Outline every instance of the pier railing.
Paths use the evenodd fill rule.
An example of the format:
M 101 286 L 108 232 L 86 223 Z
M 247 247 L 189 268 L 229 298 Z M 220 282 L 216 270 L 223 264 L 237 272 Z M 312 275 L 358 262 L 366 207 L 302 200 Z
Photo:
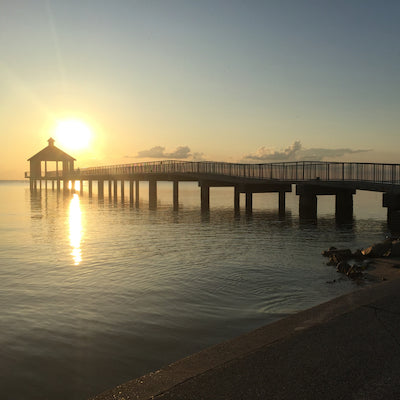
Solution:
M 97 167 L 80 169 L 74 172 L 83 178 L 93 176 L 113 177 L 122 175 L 151 174 L 203 174 L 218 175 L 266 180 L 275 180 L 295 182 L 312 180 L 317 179 L 325 181 L 359 181 L 392 184 L 400 184 L 400 164 L 366 163 L 338 162 L 321 162 L 307 161 L 257 164 L 248 164 L 217 162 L 192 162 L 171 160 L 171 161 L 150 162 Z
M 66 178 L 85 179 L 102 177 L 102 179 L 114 179 L 118 177 L 129 179 L 129 177 L 141 174 L 156 174 L 160 175 L 179 174 L 191 174 L 194 179 L 199 175 L 221 176 L 265 180 L 275 180 L 291 182 L 298 182 L 318 179 L 322 181 L 353 181 L 400 185 L 400 164 L 368 163 L 307 161 L 273 163 L 253 164 L 228 163 L 224 162 L 196 162 L 170 160 L 166 161 L 149 162 L 96 167 L 77 169 L 73 172 L 68 174 Z M 57 177 L 55 172 L 48 171 L 45 178 L 53 179 Z M 59 170 L 57 175 L 62 179 Z

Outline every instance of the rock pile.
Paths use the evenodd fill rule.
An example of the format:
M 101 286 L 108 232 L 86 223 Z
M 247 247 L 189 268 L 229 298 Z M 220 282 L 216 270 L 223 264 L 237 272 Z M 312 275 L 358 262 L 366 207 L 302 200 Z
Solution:
M 389 238 L 381 242 L 372 245 L 362 250 L 358 249 L 354 253 L 349 249 L 339 249 L 332 247 L 322 252 L 322 255 L 330 258 L 326 265 L 331 265 L 336 266 L 337 271 L 347 275 L 351 279 L 356 279 L 361 277 L 364 271 L 372 261 L 370 260 L 371 258 L 390 257 L 400 257 L 400 239 Z M 349 263 L 353 261 L 352 265 Z

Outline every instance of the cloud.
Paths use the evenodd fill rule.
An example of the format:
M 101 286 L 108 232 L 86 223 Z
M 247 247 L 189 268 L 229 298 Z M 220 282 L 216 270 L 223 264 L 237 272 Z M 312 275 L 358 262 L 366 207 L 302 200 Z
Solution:
M 313 148 L 305 149 L 299 153 L 302 160 L 316 161 L 320 161 L 326 158 L 332 158 L 341 157 L 347 154 L 353 154 L 372 151 L 369 149 L 361 149 L 339 148 L 335 149 Z
M 189 157 L 190 155 L 190 148 L 187 146 L 178 146 L 175 151 L 170 153 L 165 153 L 164 156 L 166 158 L 181 159 L 185 159 Z
M 204 154 L 205 153 L 199 152 L 194 152 L 191 157 L 192 161 L 205 161 Z
M 124 156 L 127 158 L 145 158 L 168 159 L 186 159 L 190 158 L 197 161 L 202 159 L 204 153 L 198 153 L 196 152 L 192 154 L 190 148 L 187 146 L 178 146 L 174 151 L 170 152 L 165 152 L 165 147 L 161 146 L 155 146 L 147 150 L 140 151 L 134 156 Z
M 258 161 L 288 161 L 295 158 L 297 151 L 301 150 L 302 146 L 300 141 L 295 141 L 293 144 L 282 151 L 274 151 L 264 146 L 260 148 L 254 153 L 245 155 L 244 158 L 245 160 Z
M 247 154 L 243 157 L 243 161 L 258 162 L 290 161 L 300 161 L 304 160 L 311 161 L 321 161 L 328 157 L 331 158 L 340 157 L 345 155 L 371 151 L 370 149 L 361 149 L 339 148 L 334 149 L 322 148 L 303 148 L 303 147 L 300 141 L 295 141 L 294 143 L 285 149 L 280 151 L 273 150 L 263 146 L 254 153 Z
M 139 151 L 137 155 L 132 157 L 135 157 L 140 158 L 138 157 L 145 158 L 164 158 L 164 155 L 165 147 L 159 146 L 155 146 L 148 150 Z

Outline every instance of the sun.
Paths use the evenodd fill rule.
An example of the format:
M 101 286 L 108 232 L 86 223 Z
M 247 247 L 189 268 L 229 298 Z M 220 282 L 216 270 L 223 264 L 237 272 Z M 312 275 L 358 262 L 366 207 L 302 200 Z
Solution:
M 90 144 L 93 134 L 91 128 L 84 122 L 80 120 L 76 119 L 65 119 L 57 122 L 55 129 L 55 136 L 57 143 L 59 143 L 61 147 L 63 147 L 69 150 L 80 150 L 88 148 Z

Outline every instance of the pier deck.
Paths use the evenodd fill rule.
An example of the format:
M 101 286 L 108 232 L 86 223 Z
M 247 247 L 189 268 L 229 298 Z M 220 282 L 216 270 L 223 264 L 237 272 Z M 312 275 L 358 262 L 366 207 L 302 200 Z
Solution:
M 388 223 L 400 226 L 400 164 L 359 163 L 341 162 L 317 162 L 309 161 L 259 164 L 244 164 L 217 162 L 192 162 L 171 160 L 154 162 L 106 166 L 58 171 L 47 171 L 47 163 L 44 174 L 27 172 L 25 176 L 30 179 L 32 190 L 37 190 L 38 184 L 41 189 L 43 179 L 47 188 L 47 181 L 51 181 L 53 190 L 56 181 L 58 191 L 63 185 L 63 190 L 68 190 L 68 183 L 72 181 L 88 182 L 89 196 L 92 196 L 93 181 L 97 183 L 97 193 L 100 198 L 104 197 L 104 185 L 108 184 L 108 196 L 117 199 L 119 187 L 121 199 L 124 200 L 125 184 L 129 182 L 129 201 L 138 207 L 140 182 L 149 181 L 149 208 L 157 208 L 157 181 L 173 181 L 173 205 L 176 211 L 179 207 L 179 182 L 196 181 L 200 187 L 201 209 L 208 212 L 210 205 L 210 187 L 234 187 L 234 211 L 240 213 L 240 194 L 245 193 L 246 212 L 252 213 L 253 193 L 268 193 L 275 192 L 279 194 L 279 213 L 283 215 L 285 211 L 285 194 L 292 191 L 292 185 L 296 185 L 296 192 L 299 196 L 299 213 L 301 218 L 313 219 L 317 218 L 317 195 L 336 195 L 335 211 L 338 220 L 347 221 L 353 219 L 353 196 L 357 190 L 377 191 L 383 193 L 382 205 L 388 209 Z

